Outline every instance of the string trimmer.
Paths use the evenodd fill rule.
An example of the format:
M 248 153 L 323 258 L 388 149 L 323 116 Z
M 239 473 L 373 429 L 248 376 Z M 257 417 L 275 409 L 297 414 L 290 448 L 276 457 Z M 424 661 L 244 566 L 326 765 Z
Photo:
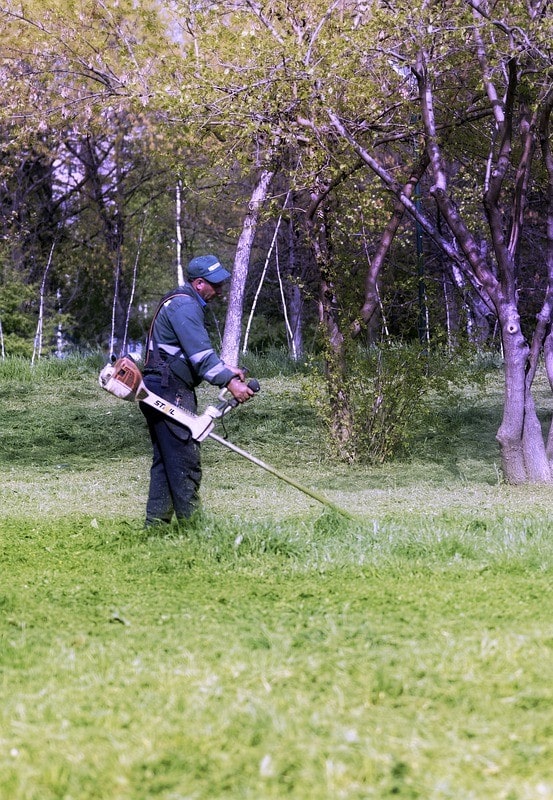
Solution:
M 142 374 L 136 363 L 129 356 L 124 356 L 107 365 L 100 372 L 99 383 L 102 388 L 120 399 L 143 402 L 169 417 L 172 421 L 182 425 L 189 429 L 195 441 L 200 442 L 208 437 L 290 485 L 340 514 L 349 518 L 354 518 L 348 512 L 334 504 L 324 496 L 305 486 L 263 461 L 218 435 L 214 431 L 215 421 L 221 419 L 239 404 L 225 388 L 218 395 L 219 402 L 215 405 L 208 405 L 201 415 L 197 415 L 183 408 L 172 404 L 149 390 L 144 383 Z M 250 380 L 249 387 L 256 393 L 261 389 L 257 380 Z

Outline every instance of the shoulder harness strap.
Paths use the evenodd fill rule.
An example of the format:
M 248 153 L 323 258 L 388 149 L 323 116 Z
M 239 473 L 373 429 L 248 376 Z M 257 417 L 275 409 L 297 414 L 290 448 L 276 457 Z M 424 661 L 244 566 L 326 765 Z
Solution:
M 169 374 L 172 368 L 183 381 L 187 378 L 181 374 L 181 370 L 176 369 L 180 362 L 179 352 L 173 356 L 161 357 L 158 344 L 153 335 L 153 331 L 156 319 L 162 308 L 169 302 L 176 297 L 184 295 L 194 298 L 193 287 L 186 285 L 166 294 L 160 301 L 152 319 L 146 341 L 146 355 L 144 365 L 145 369 L 157 370 L 161 368 L 162 378 L 162 385 L 168 385 L 169 379 Z

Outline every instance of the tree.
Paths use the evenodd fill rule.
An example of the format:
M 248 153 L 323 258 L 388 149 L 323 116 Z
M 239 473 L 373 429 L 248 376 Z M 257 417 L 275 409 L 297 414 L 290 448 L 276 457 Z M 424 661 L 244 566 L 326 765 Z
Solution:
M 0 198 L 14 272 L 36 282 L 54 240 L 57 248 L 46 282 L 41 282 L 40 323 L 48 294 L 57 300 L 55 305 L 76 310 L 88 305 L 98 327 L 103 323 L 83 273 L 95 269 L 97 287 L 103 284 L 102 263 L 108 255 L 117 287 L 115 325 L 119 338 L 124 330 L 129 290 L 124 283 L 125 232 L 129 230 L 130 218 L 124 216 L 132 202 L 137 211 L 136 195 L 148 178 L 144 173 L 145 158 L 139 158 L 139 141 L 144 151 L 149 146 L 146 121 L 142 118 L 139 137 L 136 132 L 139 122 L 130 113 L 130 98 L 143 87 L 142 74 L 133 58 L 133 47 L 138 53 L 147 10 L 135 15 L 131 4 L 84 3 L 77 9 L 56 4 L 24 4 L 8 2 L 2 10 L 4 55 L 0 68 L 10 99 L 2 108 L 3 130 L 15 163 L 21 160 L 21 152 L 28 152 L 26 174 L 30 176 L 24 197 L 11 187 L 23 188 L 22 169 L 7 169 L 6 190 Z M 83 230 L 82 222 L 93 204 L 102 223 L 105 246 L 95 265 L 88 257 L 94 247 L 94 232 Z M 73 258 L 76 229 L 81 237 L 79 258 Z M 14 201 L 22 208 L 13 215 Z M 134 139 L 128 134 L 134 123 Z M 37 181 L 39 167 L 43 177 Z M 36 207 L 41 212 L 30 215 Z
M 440 234 L 434 221 L 419 212 L 409 195 L 410 182 L 402 186 L 385 166 L 381 155 L 361 144 L 360 119 L 353 134 L 334 110 L 327 108 L 333 128 L 349 144 L 477 288 L 499 319 L 505 358 L 505 394 L 504 415 L 498 434 L 505 477 L 512 483 L 553 480 L 551 455 L 544 441 L 531 389 L 540 353 L 545 353 L 547 374 L 552 382 L 551 344 L 552 300 L 552 228 L 551 113 L 553 98 L 550 41 L 543 35 L 545 6 L 526 8 L 521 2 L 512 13 L 506 8 L 501 19 L 491 18 L 484 3 L 451 3 L 438 9 L 423 2 L 419 24 L 410 27 L 410 35 L 394 53 L 416 79 L 420 129 L 432 175 L 431 194 L 447 227 L 446 235 Z M 450 145 L 452 108 L 463 114 L 471 108 L 493 122 L 489 148 L 479 172 L 481 214 L 475 217 L 458 196 L 464 184 L 449 177 L 455 173 L 455 154 Z M 522 329 L 519 293 L 524 266 L 523 232 L 529 214 L 528 197 L 531 186 L 536 194 L 544 192 L 543 212 L 545 249 L 546 286 L 535 329 L 527 335 Z M 460 30 L 463 34 L 463 58 L 471 71 L 462 69 L 463 85 L 454 80 L 454 70 L 459 70 Z M 472 76 L 477 73 L 486 93 L 482 94 Z M 463 12 L 463 26 L 459 17 L 452 26 L 452 13 Z M 463 95 L 463 102 L 453 105 L 453 93 Z M 541 172 L 537 162 L 540 151 L 542 160 Z
M 259 219 L 261 205 L 266 200 L 274 174 L 274 170 L 269 168 L 263 168 L 260 173 L 252 194 L 248 211 L 244 219 L 235 255 L 225 327 L 225 331 L 221 353 L 222 359 L 236 366 L 239 362 L 239 350 L 241 338 L 241 325 L 243 314 L 243 303 L 245 288 L 253 242 Z

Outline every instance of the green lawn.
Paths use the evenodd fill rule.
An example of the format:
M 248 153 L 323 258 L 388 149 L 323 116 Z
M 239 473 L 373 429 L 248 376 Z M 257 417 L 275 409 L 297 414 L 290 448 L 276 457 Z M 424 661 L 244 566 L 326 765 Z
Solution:
M 204 443 L 204 516 L 188 530 L 150 536 L 142 528 L 149 455 L 144 427 L 137 408 L 100 392 L 89 369 L 80 375 L 33 380 L 0 374 L 1 579 L 0 584 L 0 797 L 12 800 L 241 800 L 402 798 L 539 800 L 553 797 L 553 637 L 551 488 L 506 488 L 499 478 L 493 432 L 499 412 L 497 386 L 462 412 L 448 441 L 424 442 L 411 460 L 379 468 L 341 466 L 330 461 L 312 415 L 303 405 L 296 377 L 264 380 L 263 394 L 228 421 L 229 438 L 355 513 L 355 522 L 326 512 L 321 505 L 210 442 Z

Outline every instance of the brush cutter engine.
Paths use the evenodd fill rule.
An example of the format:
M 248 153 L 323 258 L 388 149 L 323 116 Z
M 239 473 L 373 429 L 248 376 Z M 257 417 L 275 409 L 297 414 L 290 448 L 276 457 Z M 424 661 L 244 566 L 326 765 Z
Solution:
M 118 398 L 131 401 L 135 400 L 137 392 L 142 382 L 142 375 L 140 370 L 134 361 L 128 355 L 118 359 L 113 363 L 107 364 L 101 371 L 99 377 L 99 382 L 101 387 Z

